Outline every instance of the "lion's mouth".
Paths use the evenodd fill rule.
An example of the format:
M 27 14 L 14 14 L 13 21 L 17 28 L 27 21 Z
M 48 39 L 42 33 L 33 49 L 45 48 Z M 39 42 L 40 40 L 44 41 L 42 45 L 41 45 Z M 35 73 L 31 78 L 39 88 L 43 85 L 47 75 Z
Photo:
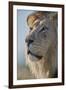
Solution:
M 39 56 L 33 53 L 29 50 L 28 50 L 27 54 L 30 54 L 35 57 L 39 59 L 43 58 L 41 57 L 43 56 Z

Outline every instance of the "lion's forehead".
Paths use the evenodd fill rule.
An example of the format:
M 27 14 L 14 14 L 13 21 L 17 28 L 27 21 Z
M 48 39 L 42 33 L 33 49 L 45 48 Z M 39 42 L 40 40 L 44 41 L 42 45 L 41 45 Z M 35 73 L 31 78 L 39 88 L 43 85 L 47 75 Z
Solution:
M 30 29 L 31 30 L 36 30 L 32 28 L 36 27 L 38 25 L 39 27 L 40 21 L 42 25 L 42 22 L 44 24 L 42 21 L 45 20 L 45 23 L 49 25 L 53 24 L 52 25 L 54 28 L 57 23 L 57 15 L 58 17 L 57 13 L 52 12 L 48 12 L 39 11 L 35 12 L 31 14 L 27 17 L 27 22 L 28 26 Z
M 37 12 L 28 16 L 27 21 L 29 27 L 32 28 L 36 25 L 39 24 L 40 21 L 42 21 L 42 19 L 46 19 L 43 17 L 45 17 L 44 13 L 40 12 Z

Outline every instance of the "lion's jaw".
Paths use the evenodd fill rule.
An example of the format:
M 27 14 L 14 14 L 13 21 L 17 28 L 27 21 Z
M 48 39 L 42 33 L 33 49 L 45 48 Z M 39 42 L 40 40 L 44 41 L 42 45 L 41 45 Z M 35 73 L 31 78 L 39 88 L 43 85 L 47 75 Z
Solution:
M 35 77 L 35 78 L 39 79 L 40 78 L 50 78 L 54 77 L 54 75 L 56 71 L 57 67 L 57 63 L 56 60 L 52 60 L 55 58 L 56 59 L 54 54 L 52 57 L 50 55 L 47 59 L 47 57 L 44 58 L 43 56 L 41 60 L 36 61 L 34 60 L 33 62 L 33 59 L 31 60 L 28 54 L 27 57 L 27 61 L 26 61 L 28 66 L 29 66 L 31 72 Z M 51 58 L 50 59 L 50 57 L 51 57 Z M 49 58 L 49 59 L 48 60 L 48 58 Z

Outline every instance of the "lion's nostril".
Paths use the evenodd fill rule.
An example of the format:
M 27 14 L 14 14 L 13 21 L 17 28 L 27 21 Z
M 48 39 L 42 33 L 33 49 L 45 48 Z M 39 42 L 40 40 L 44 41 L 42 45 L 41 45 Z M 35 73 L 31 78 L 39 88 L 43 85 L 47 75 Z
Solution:
M 29 47 L 29 43 L 30 45 L 33 41 L 33 40 L 26 38 L 25 42 L 26 42 Z
M 29 40 L 28 43 L 28 47 L 32 42 L 33 44 L 33 40 Z
M 27 37 L 25 40 L 26 44 L 28 41 Z

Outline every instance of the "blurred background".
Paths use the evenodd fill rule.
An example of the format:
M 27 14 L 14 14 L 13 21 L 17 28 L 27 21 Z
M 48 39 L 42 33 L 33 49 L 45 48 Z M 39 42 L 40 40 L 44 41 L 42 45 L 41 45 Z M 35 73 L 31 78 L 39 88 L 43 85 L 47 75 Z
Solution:
M 23 9 L 18 9 L 17 12 L 17 51 L 18 49 L 17 56 L 17 78 L 18 80 L 25 79 L 32 79 L 35 77 L 33 76 L 32 76 L 28 67 L 26 64 L 25 51 L 25 42 L 26 34 L 29 32 L 27 24 L 27 18 L 30 13 L 35 12 L 31 10 L 23 10 L 25 9 L 21 10 Z

